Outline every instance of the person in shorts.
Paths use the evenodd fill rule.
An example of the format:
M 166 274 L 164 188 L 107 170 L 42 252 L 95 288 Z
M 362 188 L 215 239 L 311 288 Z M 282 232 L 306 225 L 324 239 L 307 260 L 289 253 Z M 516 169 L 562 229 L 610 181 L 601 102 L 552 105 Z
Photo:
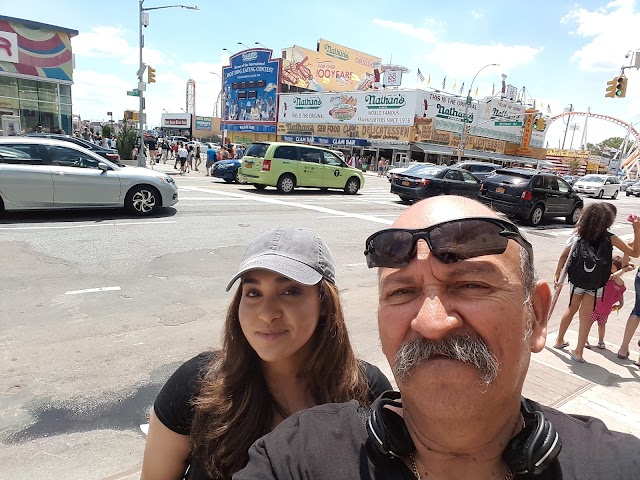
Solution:
M 186 164 L 187 160 L 188 152 L 184 146 L 181 141 L 177 152 L 177 157 L 180 163 L 180 174 L 184 176 L 186 169 Z
M 216 151 L 212 148 L 214 147 L 210 145 L 206 152 L 207 159 L 206 162 L 206 176 L 211 176 L 212 174 L 212 168 L 217 159 Z

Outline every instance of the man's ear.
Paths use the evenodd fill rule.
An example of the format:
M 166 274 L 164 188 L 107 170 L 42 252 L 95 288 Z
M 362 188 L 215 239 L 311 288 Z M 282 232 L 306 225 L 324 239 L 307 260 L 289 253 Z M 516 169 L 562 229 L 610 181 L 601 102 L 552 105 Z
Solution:
M 547 326 L 550 314 L 551 294 L 551 290 L 547 282 L 539 280 L 536 284 L 533 292 L 531 310 L 533 314 L 532 323 L 532 333 L 530 341 L 530 345 L 532 353 L 537 353 L 543 349 L 545 344 L 547 333 Z

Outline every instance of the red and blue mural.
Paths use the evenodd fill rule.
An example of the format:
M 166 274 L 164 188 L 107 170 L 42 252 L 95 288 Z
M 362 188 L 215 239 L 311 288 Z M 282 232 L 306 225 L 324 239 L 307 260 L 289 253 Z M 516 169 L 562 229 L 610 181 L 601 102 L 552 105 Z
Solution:
M 26 25 L 0 20 L 0 32 L 11 32 L 17 34 L 18 63 L 0 61 L 0 71 L 65 81 L 72 81 L 73 69 L 73 63 L 70 39 L 70 34 L 66 32 L 49 30 L 33 25 Z

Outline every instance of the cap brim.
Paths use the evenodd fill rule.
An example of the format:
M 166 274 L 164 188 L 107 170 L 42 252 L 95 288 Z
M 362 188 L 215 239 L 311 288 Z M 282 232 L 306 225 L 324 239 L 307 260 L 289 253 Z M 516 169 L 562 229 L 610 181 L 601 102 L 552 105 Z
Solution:
M 281 274 L 283 276 L 299 283 L 306 285 L 314 285 L 320 282 L 323 277 L 320 273 L 307 265 L 294 259 L 275 254 L 266 254 L 255 258 L 244 263 L 228 284 L 226 288 L 226 292 L 230 290 L 235 282 L 243 275 L 250 270 L 261 269 Z

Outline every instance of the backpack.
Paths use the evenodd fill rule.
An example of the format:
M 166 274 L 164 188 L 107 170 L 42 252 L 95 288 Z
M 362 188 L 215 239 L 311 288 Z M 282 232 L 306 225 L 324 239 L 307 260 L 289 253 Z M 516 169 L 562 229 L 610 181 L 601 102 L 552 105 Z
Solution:
M 573 285 L 572 294 L 575 287 L 587 290 L 596 290 L 605 286 L 611 275 L 612 259 L 612 245 L 608 232 L 596 248 L 583 239 L 578 239 L 574 249 L 569 259 L 568 274 L 569 281 Z

